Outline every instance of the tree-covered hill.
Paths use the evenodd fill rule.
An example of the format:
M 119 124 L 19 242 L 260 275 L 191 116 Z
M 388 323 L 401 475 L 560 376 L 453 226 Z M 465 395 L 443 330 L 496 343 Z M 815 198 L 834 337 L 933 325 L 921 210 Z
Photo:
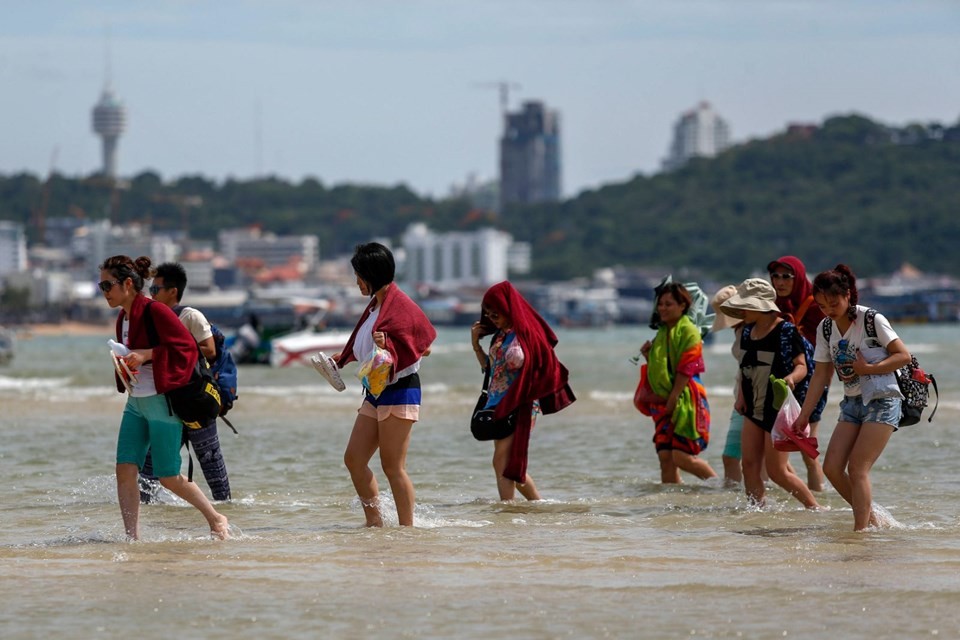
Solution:
M 28 175 L 0 176 L 0 218 L 27 223 L 32 240 L 37 235 L 36 212 L 42 209 L 46 217 L 73 216 L 95 219 L 110 217 L 119 224 L 149 220 L 158 231 L 187 227 L 192 237 L 214 239 L 218 229 L 254 224 L 279 234 L 317 234 L 323 257 L 349 252 L 354 244 L 375 237 L 396 237 L 412 222 L 421 221 L 438 231 L 472 229 L 493 224 L 532 244 L 535 276 L 549 280 L 588 275 L 603 266 L 661 266 L 676 270 L 686 266 L 719 277 L 736 278 L 764 266 L 772 258 L 789 252 L 803 258 L 812 273 L 842 261 L 850 263 L 861 276 L 888 273 L 907 261 L 926 271 L 960 275 L 960 148 L 960 126 L 917 125 L 895 130 L 856 115 L 828 119 L 820 126 L 795 128 L 774 137 L 742 144 L 713 159 L 699 159 L 674 172 L 641 177 L 583 193 L 561 203 L 509 208 L 499 216 L 475 210 L 464 200 L 436 201 L 422 198 L 404 186 L 325 185 L 313 178 L 294 184 L 276 178 L 218 183 L 196 175 L 164 183 L 156 173 L 144 172 L 118 190 L 95 178 L 67 178 L 56 174 L 47 180 Z
M 764 267 L 770 259 L 789 253 L 802 257 L 812 273 L 848 261 L 862 276 L 891 272 L 907 260 L 925 271 L 960 274 L 960 127 L 945 129 L 936 125 L 893 130 L 856 116 L 829 119 L 820 127 L 801 128 L 739 146 L 715 158 L 694 161 L 678 171 L 646 177 L 584 193 L 559 205 L 506 213 L 503 226 L 519 238 L 533 241 L 537 273 L 564 276 L 584 273 L 588 267 L 618 264 L 664 265 L 675 269 L 686 266 L 731 279 Z

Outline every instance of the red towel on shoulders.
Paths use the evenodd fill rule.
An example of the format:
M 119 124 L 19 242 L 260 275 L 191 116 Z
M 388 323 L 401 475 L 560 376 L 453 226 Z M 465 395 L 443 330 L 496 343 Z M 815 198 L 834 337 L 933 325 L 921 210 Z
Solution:
M 558 341 L 556 335 L 545 321 L 509 282 L 505 281 L 492 286 L 485 294 L 482 303 L 485 308 L 509 319 L 524 354 L 524 364 L 505 395 L 495 408 L 495 418 L 502 418 L 517 410 L 516 429 L 509 459 L 503 475 L 516 482 L 525 482 L 529 440 L 532 426 L 531 412 L 534 401 L 539 400 L 542 413 L 548 414 L 557 412 L 573 403 L 576 398 L 568 383 L 568 371 L 557 359 L 554 348 Z M 482 317 L 481 322 L 494 331 L 488 319 Z
M 198 359 L 198 348 L 195 340 L 173 311 L 164 304 L 154 302 L 143 295 L 137 295 L 131 306 L 127 347 L 131 349 L 153 349 L 152 363 L 155 385 L 158 393 L 163 393 L 184 386 L 190 381 Z M 150 312 L 160 343 L 151 346 L 143 315 Z M 121 309 L 116 322 L 116 340 L 122 343 L 122 326 L 127 313 Z M 124 392 L 125 388 L 117 376 L 116 381 L 118 391 Z
M 402 371 L 420 359 L 436 338 L 437 332 L 421 308 L 402 291 L 395 283 L 391 283 L 386 290 L 381 308 L 372 331 L 383 331 L 386 335 L 385 348 L 390 352 L 394 363 L 394 372 Z M 356 359 L 353 352 L 353 346 L 358 332 L 375 307 L 376 301 L 374 298 L 366 308 L 337 360 L 337 365 L 341 367 Z

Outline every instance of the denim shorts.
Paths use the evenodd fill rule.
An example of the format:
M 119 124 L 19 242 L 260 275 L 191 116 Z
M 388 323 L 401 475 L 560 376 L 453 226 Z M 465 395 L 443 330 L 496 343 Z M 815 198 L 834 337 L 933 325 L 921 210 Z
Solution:
M 901 415 L 901 406 L 902 400 L 898 398 L 878 398 L 871 401 L 868 405 L 864 406 L 861 395 L 855 396 L 845 396 L 840 405 L 840 414 L 839 421 L 860 425 L 864 423 L 878 423 L 887 424 L 897 430 Z

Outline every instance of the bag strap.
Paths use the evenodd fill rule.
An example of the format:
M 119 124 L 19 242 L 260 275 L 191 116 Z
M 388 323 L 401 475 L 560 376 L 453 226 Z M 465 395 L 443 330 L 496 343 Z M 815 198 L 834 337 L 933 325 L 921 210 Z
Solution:
M 877 333 L 875 323 L 875 317 L 878 313 L 876 309 L 870 308 L 865 312 L 864 321 L 865 332 L 867 337 L 877 339 Z
M 226 423 L 234 433 L 235 435 L 239 435 L 238 431 L 237 430 L 234 426 L 229 419 L 222 415 L 218 416 L 218 418 Z
M 833 322 L 831 318 L 827 317 L 823 320 L 822 327 L 822 333 L 825 340 L 828 345 L 829 345 L 833 327 Z
M 814 301 L 814 297 L 811 295 L 809 295 L 800 306 L 795 316 L 795 324 L 799 325 L 808 310 Z
M 927 377 L 931 382 L 936 395 L 935 406 L 928 419 L 928 422 L 932 422 L 934 416 L 936 412 L 938 407 L 939 397 L 939 393 L 936 380 L 934 376 L 930 374 L 926 374 Z

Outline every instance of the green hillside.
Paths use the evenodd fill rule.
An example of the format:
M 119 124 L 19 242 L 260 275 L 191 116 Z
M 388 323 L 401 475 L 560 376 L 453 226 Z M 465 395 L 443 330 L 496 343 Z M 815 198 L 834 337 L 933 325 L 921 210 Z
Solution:
M 829 119 L 819 128 L 804 129 L 739 146 L 711 160 L 697 160 L 676 172 L 646 177 L 584 193 L 558 206 L 507 212 L 504 226 L 518 237 L 534 242 L 537 273 L 571 276 L 605 264 L 660 265 L 675 270 L 684 266 L 735 279 L 786 253 L 800 256 L 812 273 L 847 261 L 861 275 L 888 273 L 907 261 L 926 271 L 960 275 L 960 134 L 960 127 L 920 126 L 891 130 L 859 116 Z
M 467 201 L 423 199 L 404 186 L 384 187 L 352 185 L 326 186 L 313 178 L 294 184 L 277 179 L 216 182 L 197 176 L 164 183 L 156 173 L 141 173 L 118 191 L 96 180 L 54 175 L 48 182 L 31 175 L 0 176 L 0 218 L 28 223 L 32 240 L 36 235 L 36 211 L 43 209 L 46 217 L 73 216 L 94 219 L 109 217 L 121 224 L 149 220 L 158 231 L 188 227 L 192 237 L 214 239 L 218 228 L 255 224 L 280 234 L 318 234 L 322 257 L 349 252 L 355 243 L 375 237 L 396 237 L 413 221 L 423 221 L 438 231 L 471 229 L 493 224 L 532 244 L 535 276 L 551 280 L 591 274 L 597 268 L 609 266 L 657 266 L 676 271 L 685 266 L 718 277 L 737 278 L 764 265 L 773 257 L 789 253 L 799 255 L 814 273 L 844 260 L 863 276 L 890 272 L 906 261 L 925 271 L 960 275 L 960 185 L 960 126 L 916 125 L 896 130 L 857 116 L 846 116 L 735 147 L 717 158 L 697 160 L 676 172 L 645 176 L 584 193 L 558 204 L 509 208 L 499 216 L 471 209 Z

